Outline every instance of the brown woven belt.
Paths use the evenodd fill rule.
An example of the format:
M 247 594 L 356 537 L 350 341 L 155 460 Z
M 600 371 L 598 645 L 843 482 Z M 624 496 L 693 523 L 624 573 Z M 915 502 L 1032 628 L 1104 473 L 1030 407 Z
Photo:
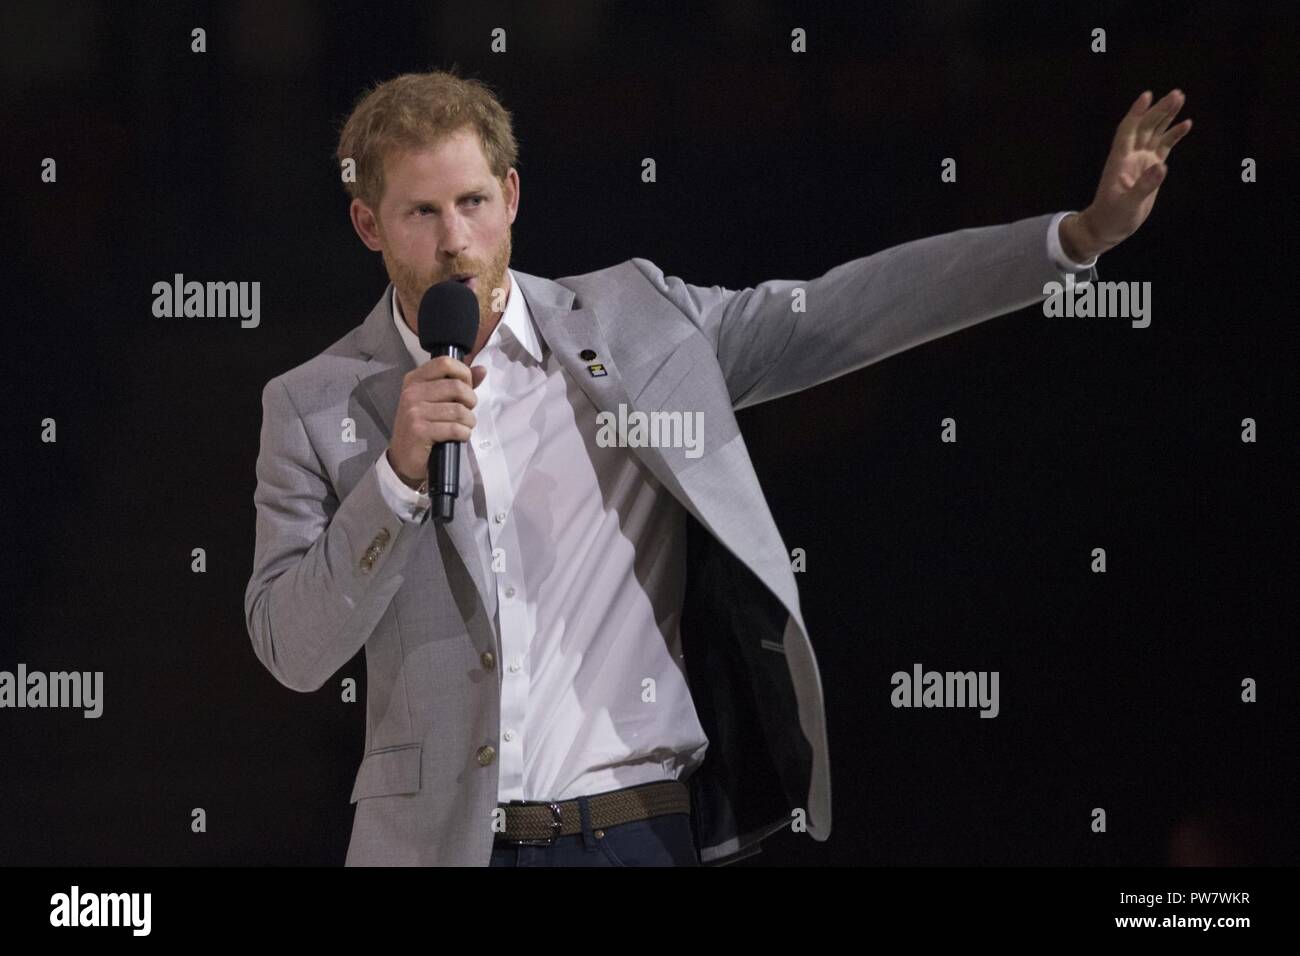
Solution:
M 588 801 L 591 828 L 599 829 L 669 813 L 690 813 L 689 788 L 678 781 L 663 781 L 589 796 Z M 505 812 L 505 830 L 496 834 L 496 841 L 533 845 L 549 845 L 558 837 L 582 833 L 580 808 L 576 799 L 555 802 L 533 801 L 515 801 L 499 805 Z

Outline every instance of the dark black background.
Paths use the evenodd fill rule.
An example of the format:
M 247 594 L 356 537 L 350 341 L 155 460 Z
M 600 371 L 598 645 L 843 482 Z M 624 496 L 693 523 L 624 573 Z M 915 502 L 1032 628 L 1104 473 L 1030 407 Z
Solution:
M 364 319 L 386 284 L 382 263 L 353 234 L 333 152 L 337 129 L 364 86 L 403 72 L 453 66 L 492 85 L 516 119 L 522 188 L 512 267 L 548 278 L 583 273 L 639 255 L 692 283 L 740 288 L 773 278 L 815 278 L 839 263 L 918 237 L 1087 205 L 1118 122 L 1140 91 L 1183 89 L 1195 128 L 1175 149 L 1152 216 L 1136 236 L 1099 260 L 1101 279 L 1153 283 L 1152 326 L 1113 319 L 1046 319 L 1036 308 L 996 318 L 811 390 L 739 414 L 751 454 L 784 541 L 809 553 L 798 585 L 826 691 L 835 820 L 829 843 L 783 833 L 742 864 L 1050 864 L 1275 863 L 1295 860 L 1296 420 L 1295 57 L 1295 5 L 1007 2 L 318 4 L 46 3 L 10 8 L 0 37 L 6 197 L 6 485 L 3 536 L 9 561 L 0 669 L 105 671 L 105 715 L 92 721 L 71 710 L 0 710 L 0 862 L 12 864 L 342 863 L 353 817 L 347 799 L 364 743 L 364 705 L 339 702 L 338 678 L 365 678 L 361 654 L 322 691 L 302 696 L 279 685 L 253 656 L 242 612 L 253 547 L 253 490 L 263 383 L 315 354 Z M 1001 714 L 891 708 L 889 675 L 912 666 L 1001 671 Z M 261 327 L 241 330 L 237 319 L 154 319 L 151 286 L 173 276 L 261 282 Z M 1109 573 L 1089 572 L 1091 548 L 1107 548 Z M 508 54 L 489 53 L 490 30 L 508 30 Z M 941 158 L 957 158 L 959 182 L 939 182 Z M 945 416 L 957 418 L 959 444 L 938 441 Z M 1259 681 L 1259 703 L 1239 701 L 1242 678 Z M 207 809 L 208 833 L 190 833 L 191 808 Z M 190 53 L 190 29 L 207 29 L 208 52 Z M 1107 29 L 1109 52 L 1089 52 L 1092 28 Z M 39 182 L 45 156 L 58 160 L 58 184 Z M 807 29 L 809 53 L 790 52 L 792 28 Z M 208 573 L 190 572 L 191 548 L 206 548 Z M 44 417 L 58 420 L 57 444 L 38 440 Z M 639 181 L 644 156 L 657 159 L 658 183 Z M 1258 161 L 1259 183 L 1241 183 L 1243 157 Z M 1107 809 L 1108 833 L 1091 833 L 1089 812 Z M 1242 418 L 1258 421 L 1259 442 L 1240 442 Z

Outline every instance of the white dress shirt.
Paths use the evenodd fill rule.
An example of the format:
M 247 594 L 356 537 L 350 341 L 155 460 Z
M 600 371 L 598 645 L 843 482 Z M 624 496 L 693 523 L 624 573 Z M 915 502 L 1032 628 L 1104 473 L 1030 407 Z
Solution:
M 471 508 L 478 555 L 486 580 L 497 590 L 501 672 L 498 800 L 561 800 L 655 781 L 683 779 L 702 762 L 708 743 L 691 700 L 681 653 L 679 624 L 685 583 L 685 510 L 628 448 L 597 446 L 597 409 L 543 342 L 514 274 L 501 321 L 471 365 L 489 370 L 477 390 L 476 422 L 462 462 L 462 493 L 456 508 Z M 426 520 L 430 500 L 399 480 L 383 454 L 378 459 L 381 489 L 400 520 Z M 392 302 L 395 325 L 418 368 L 431 359 L 403 319 L 395 291 Z

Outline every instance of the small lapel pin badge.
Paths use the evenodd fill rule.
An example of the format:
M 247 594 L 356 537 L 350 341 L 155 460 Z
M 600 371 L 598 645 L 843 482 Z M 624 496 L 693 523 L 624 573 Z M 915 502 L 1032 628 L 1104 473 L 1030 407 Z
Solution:
M 593 377 L 602 377 L 607 375 L 607 372 L 603 364 L 591 364 L 587 366 L 588 373 Z

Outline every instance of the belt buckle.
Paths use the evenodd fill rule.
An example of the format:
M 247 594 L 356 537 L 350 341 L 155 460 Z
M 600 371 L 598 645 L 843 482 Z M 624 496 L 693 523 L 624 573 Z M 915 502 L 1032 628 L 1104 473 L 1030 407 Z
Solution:
M 557 802 L 546 803 L 552 814 L 551 833 L 547 838 L 541 839 L 511 841 L 518 845 L 537 846 L 552 846 L 562 827 L 560 806 Z M 518 801 L 518 803 L 525 804 L 529 801 Z

